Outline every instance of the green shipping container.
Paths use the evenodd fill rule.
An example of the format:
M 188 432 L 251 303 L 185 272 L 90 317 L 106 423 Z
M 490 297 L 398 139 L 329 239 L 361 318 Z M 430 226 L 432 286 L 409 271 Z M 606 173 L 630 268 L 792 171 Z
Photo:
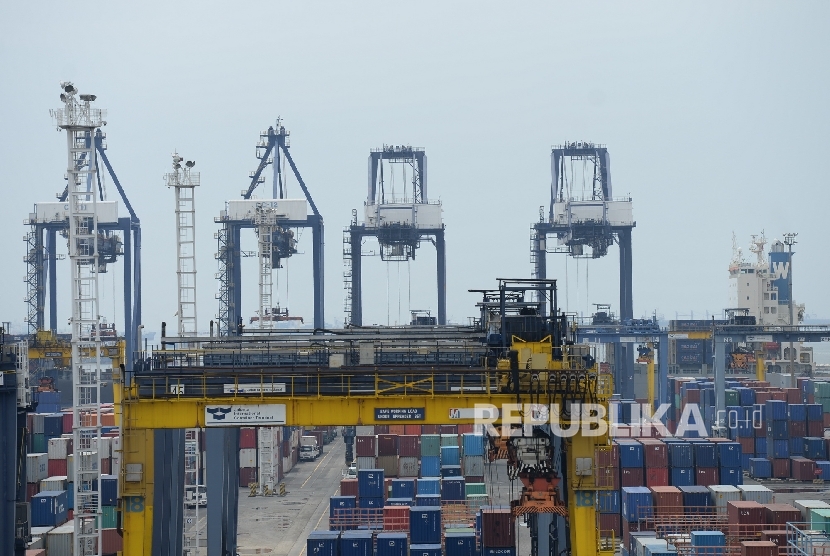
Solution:
M 830 509 L 822 508 L 810 510 L 811 524 L 811 529 L 816 530 L 820 530 L 826 532 L 830 532 Z
M 725 404 L 728 408 L 728 406 L 740 406 L 740 397 L 739 393 L 735 390 L 731 389 L 725 389 Z
M 45 434 L 41 433 L 36 433 L 32 435 L 32 446 L 33 450 L 32 453 L 46 453 L 48 450 L 48 445 L 47 440 Z
M 447 446 L 448 447 L 459 447 L 459 438 L 457 434 L 441 434 L 440 437 L 440 445 L 443 447 Z
M 440 435 L 435 434 L 421 435 L 421 456 L 440 456 L 441 439 Z
M 820 399 L 826 399 L 830 398 L 830 382 L 814 382 L 815 396 L 816 400 Z
M 103 524 L 101 528 L 106 529 L 112 529 L 117 527 L 117 516 L 116 507 L 112 506 L 102 506 L 102 522 Z
M 821 403 L 823 407 L 823 413 L 830 413 L 830 399 L 824 399 L 820 401 L 816 399 L 816 403 Z
M 466 500 L 467 504 L 470 508 L 481 508 L 479 507 L 490 505 L 489 496 L 485 494 L 471 494 L 466 496 Z
M 465 495 L 469 497 L 471 495 L 486 495 L 486 483 L 466 483 L 465 488 Z

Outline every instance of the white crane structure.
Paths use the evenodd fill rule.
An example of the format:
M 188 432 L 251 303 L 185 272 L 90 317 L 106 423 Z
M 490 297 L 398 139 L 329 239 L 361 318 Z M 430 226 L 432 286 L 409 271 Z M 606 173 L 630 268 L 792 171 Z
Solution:
M 258 207 L 255 214 L 255 224 L 257 225 L 258 247 L 259 279 L 259 307 L 257 312 L 259 328 L 272 328 L 274 324 L 271 315 L 273 292 L 273 240 L 274 232 L 278 230 L 276 210 L 272 208 Z
M 95 129 L 106 124 L 104 111 L 91 107 L 96 95 L 80 94 L 72 83 L 63 81 L 60 97 L 64 107 L 51 111 L 57 127 L 67 131 L 68 164 L 66 177 L 68 181 L 69 256 L 71 263 L 71 293 L 72 301 L 71 330 L 71 357 L 72 363 L 74 466 L 73 478 L 74 500 L 74 556 L 101 555 L 102 545 L 99 524 L 102 518 L 102 507 L 100 494 L 101 476 L 101 458 L 98 448 L 101 444 L 101 341 L 100 336 L 98 227 L 97 196 L 95 191 L 96 157 L 94 144 L 91 139 Z
M 197 335 L 196 284 L 195 227 L 195 187 L 199 185 L 200 179 L 199 173 L 191 171 L 195 161 L 186 161 L 174 151 L 172 165 L 174 171 L 165 175 L 167 186 L 175 190 L 175 205 L 177 239 L 178 321 L 178 334 L 181 337 Z
M 206 490 L 201 471 L 201 447 L 200 442 L 201 428 L 190 428 L 185 430 L 184 489 L 183 536 L 182 552 L 183 556 L 198 556 L 203 553 L 200 548 L 200 540 L 204 538 L 203 531 L 203 525 L 200 514 L 200 509 L 206 506 Z

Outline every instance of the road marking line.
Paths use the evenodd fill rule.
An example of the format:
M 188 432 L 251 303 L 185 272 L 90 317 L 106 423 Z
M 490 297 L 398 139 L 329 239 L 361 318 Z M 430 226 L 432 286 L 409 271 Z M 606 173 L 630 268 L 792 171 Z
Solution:
M 329 457 L 333 452 L 331 451 L 323 457 L 317 465 L 312 471 L 309 475 L 307 479 L 303 482 L 300 488 L 303 488 L 308 481 L 317 470 L 322 464 L 328 456 Z

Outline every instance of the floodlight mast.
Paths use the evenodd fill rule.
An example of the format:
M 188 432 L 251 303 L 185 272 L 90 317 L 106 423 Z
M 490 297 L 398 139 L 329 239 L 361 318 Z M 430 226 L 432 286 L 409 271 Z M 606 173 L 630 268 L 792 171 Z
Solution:
M 80 95 L 72 82 L 63 82 L 61 98 L 64 107 L 51 112 L 58 128 L 67 131 L 68 169 L 69 256 L 71 263 L 71 293 L 72 297 L 71 336 L 71 358 L 72 362 L 74 467 L 73 480 L 75 506 L 74 511 L 74 555 L 79 556 L 101 555 L 102 545 L 99 525 L 102 517 L 101 496 L 101 459 L 99 449 L 101 445 L 101 349 L 100 328 L 97 194 L 86 187 L 87 183 L 93 183 L 97 170 L 94 144 L 86 139 L 94 134 L 94 130 L 105 124 L 103 110 L 91 107 L 95 95 Z

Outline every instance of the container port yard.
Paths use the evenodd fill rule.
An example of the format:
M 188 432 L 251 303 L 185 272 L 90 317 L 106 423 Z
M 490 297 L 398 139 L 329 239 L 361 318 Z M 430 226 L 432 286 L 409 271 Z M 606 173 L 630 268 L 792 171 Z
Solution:
M 6 183 L 0 232 L 20 239 L 0 241 L 7 277 L 0 301 L 0 556 L 830 556 L 830 363 L 823 177 L 802 151 L 827 151 L 827 76 L 814 70 L 830 49 L 824 27 L 830 8 L 822 3 L 746 5 L 541 5 L 503 7 L 366 5 L 164 6 L 152 0 L 127 17 L 118 7 L 55 7 L 46 18 L 25 5 L 0 8 L 0 64 L 8 78 L 0 119 L 9 123 L 0 153 Z

